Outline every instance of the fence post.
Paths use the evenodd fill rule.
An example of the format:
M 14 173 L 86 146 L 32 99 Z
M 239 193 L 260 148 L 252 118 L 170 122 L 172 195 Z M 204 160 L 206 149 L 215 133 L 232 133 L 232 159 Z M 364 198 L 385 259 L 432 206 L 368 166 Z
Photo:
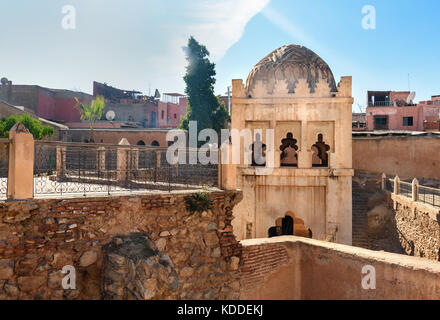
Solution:
M 382 174 L 381 185 L 381 190 L 385 190 L 386 188 L 386 180 L 387 178 L 385 173 Z
M 415 177 L 412 182 L 412 200 L 416 202 L 417 200 L 418 202 L 418 187 L 419 183 L 417 179 Z
M 100 178 L 102 172 L 105 172 L 106 168 L 106 151 L 105 147 L 99 147 L 98 150 L 98 160 L 97 158 L 98 166 L 98 178 Z M 104 176 L 105 175 L 101 176 L 104 177 Z
M 127 139 L 126 138 L 122 138 L 118 144 L 121 147 L 118 147 L 117 152 L 117 180 L 118 182 L 127 180 L 128 174 L 127 170 L 128 170 L 127 162 L 128 162 L 127 152 L 130 148 L 126 147 L 130 145 Z
M 156 151 L 156 167 L 159 168 L 161 167 L 161 151 Z
M 66 168 L 66 147 L 58 146 L 56 148 L 56 170 L 57 180 L 65 176 Z
M 399 187 L 400 183 L 399 185 L 400 180 L 399 176 L 396 175 L 394 181 L 394 194 L 397 195 L 400 193 Z
M 9 161 L 8 184 L 8 199 L 21 200 L 33 198 L 34 194 L 34 179 L 33 175 L 34 167 L 34 138 L 22 123 L 16 123 L 9 132 Z

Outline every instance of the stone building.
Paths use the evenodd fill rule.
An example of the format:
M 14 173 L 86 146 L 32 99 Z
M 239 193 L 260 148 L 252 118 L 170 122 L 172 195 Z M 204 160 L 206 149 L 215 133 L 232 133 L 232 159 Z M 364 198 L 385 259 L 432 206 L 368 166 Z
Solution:
M 259 62 L 250 73 L 244 86 L 242 80 L 233 80 L 232 103 L 232 129 L 250 129 L 255 140 L 262 139 L 262 147 L 267 157 L 262 169 L 255 161 L 255 154 L 251 165 L 243 164 L 245 150 L 254 150 L 253 145 L 245 146 L 241 137 L 240 151 L 242 160 L 240 165 L 227 164 L 222 178 L 224 185 L 231 189 L 238 188 L 243 190 L 244 200 L 234 208 L 234 229 L 238 239 L 267 237 L 275 225 L 282 228 L 282 234 L 292 234 L 296 227 L 285 228 L 285 224 L 303 223 L 310 230 L 313 239 L 333 241 L 350 245 L 352 241 L 352 146 L 351 133 L 352 111 L 352 77 L 342 77 L 337 87 L 331 69 L 320 57 L 307 48 L 296 45 L 286 45 L 272 52 Z M 268 140 L 266 129 L 274 129 L 274 150 L 265 150 Z

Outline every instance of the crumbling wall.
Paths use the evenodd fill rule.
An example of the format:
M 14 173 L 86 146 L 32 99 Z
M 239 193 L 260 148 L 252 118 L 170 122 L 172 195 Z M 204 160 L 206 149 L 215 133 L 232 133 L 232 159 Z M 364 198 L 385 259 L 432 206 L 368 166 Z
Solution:
M 241 192 L 212 192 L 209 197 L 212 202 L 212 209 L 201 212 L 191 212 L 186 209 L 185 197 L 191 196 L 191 193 L 176 193 L 70 199 L 38 199 L 23 201 L 0 203 L 0 299 L 102 299 L 103 263 L 103 246 L 109 244 L 114 237 L 139 232 L 148 237 L 163 255 L 168 255 L 178 275 L 179 281 L 176 297 L 180 299 L 234 299 L 238 297 L 238 263 L 241 252 L 241 247 L 232 234 L 232 209 L 241 199 Z M 76 290 L 64 290 L 61 286 L 63 275 L 61 269 L 67 265 L 75 266 L 76 272 Z
M 407 255 L 422 257 L 434 260 L 440 261 L 440 210 L 419 202 L 415 202 L 408 198 L 392 194 L 387 194 L 388 206 L 395 212 L 395 221 L 401 245 Z

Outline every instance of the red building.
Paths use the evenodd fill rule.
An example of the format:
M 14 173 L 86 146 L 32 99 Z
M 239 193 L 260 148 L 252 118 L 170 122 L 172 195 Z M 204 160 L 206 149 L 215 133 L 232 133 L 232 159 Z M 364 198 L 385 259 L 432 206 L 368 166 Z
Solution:
M 412 131 L 439 130 L 440 100 L 440 96 L 433 96 L 431 101 L 425 101 L 415 104 L 411 100 L 410 92 L 376 91 L 368 91 L 367 98 L 366 120 L 367 124 L 367 130 L 391 130 Z
M 39 117 L 60 123 L 80 121 L 80 114 L 79 110 L 76 106 L 76 102 L 75 97 L 84 103 L 89 103 L 93 100 L 93 96 L 82 92 L 78 92 L 67 90 L 52 89 L 43 87 L 36 85 L 13 85 L 10 80 L 6 85 L 0 85 L 0 99 L 15 106 L 22 106 L 30 110 Z

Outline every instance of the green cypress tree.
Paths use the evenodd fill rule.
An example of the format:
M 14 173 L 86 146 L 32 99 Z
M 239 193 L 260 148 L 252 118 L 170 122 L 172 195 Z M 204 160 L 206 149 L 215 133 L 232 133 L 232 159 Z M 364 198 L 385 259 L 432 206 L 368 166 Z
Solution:
M 188 107 L 187 114 L 181 120 L 179 128 L 188 130 L 189 125 L 189 121 L 197 121 L 197 126 L 198 132 L 207 128 L 211 128 L 215 130 L 220 134 L 220 130 L 227 127 L 230 116 L 223 103 L 221 105 L 214 93 L 214 85 L 216 81 L 215 76 L 215 64 L 208 59 L 209 52 L 204 45 L 202 45 L 192 37 L 190 37 L 186 49 L 186 58 L 188 62 L 184 79 L 186 86 L 185 92 L 188 97 Z

